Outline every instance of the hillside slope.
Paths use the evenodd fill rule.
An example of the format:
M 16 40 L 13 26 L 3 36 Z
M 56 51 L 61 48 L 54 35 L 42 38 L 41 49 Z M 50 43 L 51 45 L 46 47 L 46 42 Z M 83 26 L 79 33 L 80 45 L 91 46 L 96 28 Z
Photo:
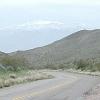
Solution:
M 100 58 L 100 30 L 99 29 L 95 30 L 82 30 L 72 34 L 67 37 L 64 38 L 51 44 L 46 46 L 33 49 L 25 51 L 20 51 L 13 53 L 9 54 L 13 56 L 18 56 L 26 58 L 29 62 L 32 67 L 36 67 L 41 68 L 45 66 L 46 67 L 48 67 L 50 65 L 54 65 L 65 64 L 72 61 L 80 59 L 96 58 Z
M 7 56 L 8 54 L 5 53 L 0 51 L 0 59 L 3 57 Z

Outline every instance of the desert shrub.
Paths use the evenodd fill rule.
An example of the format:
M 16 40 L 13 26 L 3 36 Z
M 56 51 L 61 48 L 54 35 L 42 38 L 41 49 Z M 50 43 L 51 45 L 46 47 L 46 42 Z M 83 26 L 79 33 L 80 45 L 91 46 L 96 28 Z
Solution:
M 96 62 L 94 66 L 95 67 L 91 69 L 94 71 L 100 71 L 100 62 Z
M 74 64 L 76 67 L 76 69 L 86 70 L 89 65 L 89 62 L 87 60 L 83 60 L 81 59 L 79 60 L 74 62 Z
M 95 59 L 91 59 L 93 58 L 89 59 L 84 59 L 86 60 L 81 59 L 77 61 L 74 61 L 73 64 L 74 65 L 76 69 L 84 70 L 88 70 L 93 72 L 96 71 L 100 71 L 100 62 Z
M 58 67 L 55 63 L 55 65 L 53 64 L 46 64 L 44 67 L 44 68 L 51 69 L 55 70 L 59 68 Z
M 27 67 L 26 60 L 27 59 L 16 57 L 6 56 L 8 57 L 3 57 L 1 61 L 0 62 L 3 66 L 6 66 L 4 67 L 8 70 L 15 71 L 21 70 L 20 69 L 25 67 L 26 65 Z

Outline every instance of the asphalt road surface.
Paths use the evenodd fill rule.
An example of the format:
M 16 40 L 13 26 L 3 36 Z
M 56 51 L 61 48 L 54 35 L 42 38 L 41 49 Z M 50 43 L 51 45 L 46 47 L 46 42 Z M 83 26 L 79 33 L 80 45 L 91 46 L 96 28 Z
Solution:
M 29 83 L 23 84 L 18 85 L 14 86 L 8 88 L 0 89 L 0 100 L 84 100 L 84 96 L 87 92 L 88 91 L 95 86 L 100 83 L 100 78 L 96 76 L 93 76 L 78 74 L 66 72 L 50 72 L 56 77 L 52 79 L 42 80 L 37 81 Z

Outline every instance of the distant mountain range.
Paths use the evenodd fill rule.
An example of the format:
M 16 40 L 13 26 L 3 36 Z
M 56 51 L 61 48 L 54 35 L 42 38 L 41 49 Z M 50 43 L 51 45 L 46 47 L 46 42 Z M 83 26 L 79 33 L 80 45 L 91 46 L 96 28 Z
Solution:
M 27 50 L 27 48 L 34 48 L 44 46 L 53 42 L 57 40 L 61 39 L 66 36 L 67 36 L 71 33 L 75 32 L 81 28 L 79 27 L 69 27 L 63 23 L 58 21 L 37 21 L 35 22 L 31 22 L 17 25 L 13 26 L 0 27 L 0 50 L 6 52 L 11 52 L 19 50 Z

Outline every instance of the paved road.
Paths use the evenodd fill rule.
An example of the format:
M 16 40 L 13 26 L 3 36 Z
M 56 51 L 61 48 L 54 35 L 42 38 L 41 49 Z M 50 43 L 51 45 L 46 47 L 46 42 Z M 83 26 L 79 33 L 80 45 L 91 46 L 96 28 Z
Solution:
M 54 79 L 50 79 L 38 81 L 25 84 L 18 85 L 3 89 L 0 89 L 0 100 L 84 100 L 84 98 L 82 98 L 83 95 L 93 87 L 99 83 L 100 83 L 100 78 L 95 76 L 83 75 L 73 73 L 63 72 L 51 72 L 55 77 Z

